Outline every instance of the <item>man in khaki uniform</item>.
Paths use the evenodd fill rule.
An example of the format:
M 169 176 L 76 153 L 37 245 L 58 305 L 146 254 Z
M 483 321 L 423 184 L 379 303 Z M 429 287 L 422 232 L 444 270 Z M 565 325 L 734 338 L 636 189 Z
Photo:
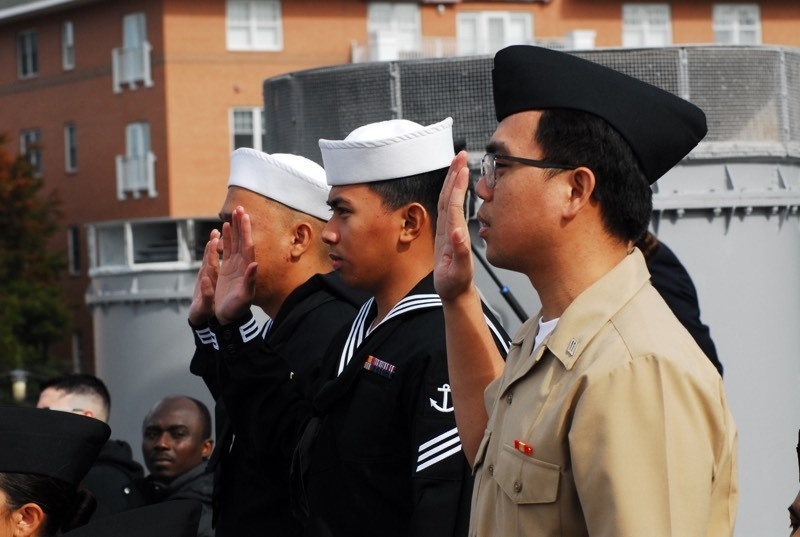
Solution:
M 493 74 L 495 106 L 499 123 L 487 147 L 475 193 L 484 201 L 477 214 L 490 263 L 528 275 L 542 302 L 542 312 L 521 326 L 504 365 L 482 323 L 463 206 L 469 176 L 464 152 L 455 157 L 440 197 L 435 281 L 445 312 L 450 380 L 460 438 L 475 473 L 470 536 L 730 536 L 733 531 L 737 499 L 736 432 L 719 374 L 650 284 L 644 257 L 632 244 L 646 232 L 652 209 L 651 184 L 689 153 L 706 133 L 705 115 L 697 107 L 655 87 L 571 55 L 529 46 L 512 46 L 496 54 Z

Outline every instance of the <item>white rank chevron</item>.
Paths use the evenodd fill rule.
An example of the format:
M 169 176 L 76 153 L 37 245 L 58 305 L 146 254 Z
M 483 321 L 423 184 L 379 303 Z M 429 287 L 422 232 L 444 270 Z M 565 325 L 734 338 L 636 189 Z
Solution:
M 461 451 L 461 444 L 457 429 L 458 428 L 454 428 L 426 442 L 419 446 L 416 472 L 419 472 Z

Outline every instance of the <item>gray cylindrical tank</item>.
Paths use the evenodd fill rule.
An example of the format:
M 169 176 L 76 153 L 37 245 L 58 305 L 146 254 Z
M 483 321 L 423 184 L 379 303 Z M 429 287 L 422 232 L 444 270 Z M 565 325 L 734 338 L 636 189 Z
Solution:
M 786 529 L 786 508 L 798 491 L 798 473 L 795 449 L 800 418 L 800 400 L 796 395 L 800 372 L 800 216 L 800 50 L 787 48 L 699 46 L 649 49 L 587 50 L 573 53 L 640 78 L 694 102 L 706 112 L 710 133 L 683 163 L 657 182 L 652 229 L 670 246 L 689 270 L 698 291 L 703 321 L 708 324 L 725 368 L 726 392 L 739 429 L 740 500 L 735 535 L 778 535 Z M 491 56 L 369 63 L 307 70 L 264 80 L 267 151 L 299 153 L 319 161 L 318 138 L 340 139 L 362 124 L 399 117 L 429 125 L 451 115 L 454 119 L 454 138 L 464 141 L 474 168 L 496 124 L 491 89 Z M 526 277 L 498 270 L 499 279 L 510 288 L 530 315 L 537 311 L 540 304 Z M 485 272 L 478 267 L 478 283 L 513 333 L 520 323 Z

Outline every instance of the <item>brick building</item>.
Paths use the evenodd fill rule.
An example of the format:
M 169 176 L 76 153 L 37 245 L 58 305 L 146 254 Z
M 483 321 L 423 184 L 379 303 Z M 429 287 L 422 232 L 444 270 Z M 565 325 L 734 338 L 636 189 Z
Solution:
M 93 371 L 96 355 L 92 313 L 85 303 L 91 275 L 124 273 L 133 269 L 181 268 L 194 271 L 203 242 L 224 193 L 230 150 L 242 146 L 261 147 L 263 138 L 262 83 L 265 78 L 312 67 L 362 61 L 457 55 L 490 54 L 508 43 L 533 42 L 561 48 L 634 47 L 680 44 L 766 44 L 800 46 L 800 7 L 796 0 L 763 0 L 759 2 L 713 2 L 709 0 L 673 0 L 662 2 L 598 0 L 368 2 L 363 0 L 114 0 L 0 0 L 0 129 L 34 161 L 48 186 L 61 192 L 64 229 L 53 247 L 69 252 L 70 268 L 64 286 L 73 317 L 72 337 L 56 350 L 78 369 Z

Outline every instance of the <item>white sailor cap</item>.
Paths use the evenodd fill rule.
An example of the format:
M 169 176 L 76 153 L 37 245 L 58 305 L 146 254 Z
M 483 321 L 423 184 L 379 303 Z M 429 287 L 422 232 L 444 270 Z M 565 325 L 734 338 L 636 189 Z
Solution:
M 324 169 L 313 161 L 298 155 L 276 153 L 268 154 L 249 148 L 239 148 L 232 153 L 230 161 L 230 175 L 227 187 L 235 186 L 241 187 L 276 201 L 296 210 L 326 221 L 330 218 L 331 213 L 327 203 L 329 188 L 326 182 Z
M 355 129 L 343 140 L 319 140 L 328 183 L 332 186 L 374 182 L 400 178 L 449 167 L 454 155 L 452 128 L 452 118 L 448 117 L 443 121 L 426 127 L 411 121 L 400 119 L 373 123 Z

